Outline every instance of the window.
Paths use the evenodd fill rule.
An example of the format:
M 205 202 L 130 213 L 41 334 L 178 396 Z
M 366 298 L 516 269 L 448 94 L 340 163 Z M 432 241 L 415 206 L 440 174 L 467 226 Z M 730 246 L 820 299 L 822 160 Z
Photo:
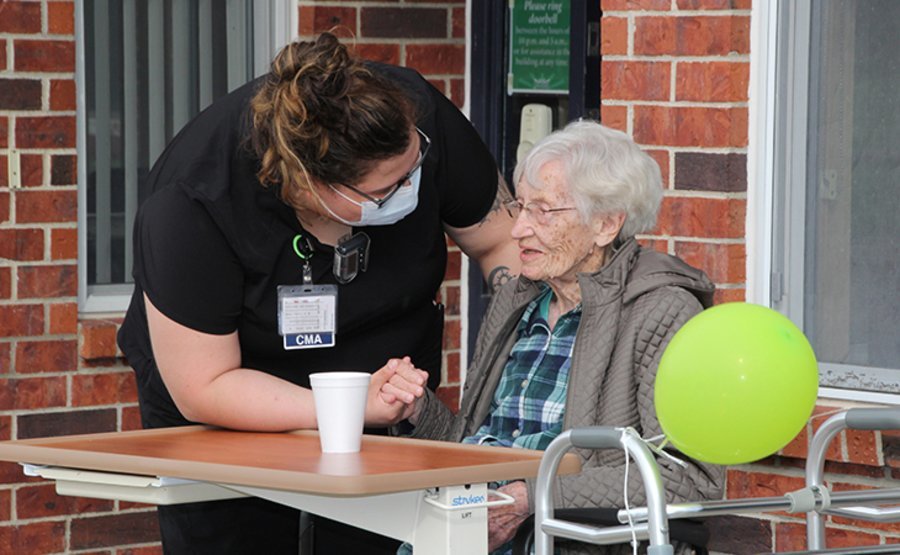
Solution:
M 815 349 L 820 363 L 820 382 L 826 396 L 900 403 L 900 146 L 900 60 L 896 56 L 900 43 L 895 23 L 900 20 L 900 3 L 893 0 L 828 0 L 780 2 L 777 12 L 773 107 L 773 222 L 770 303 L 800 324 Z
M 88 0 L 77 3 L 79 110 L 79 262 L 79 305 L 82 312 L 122 311 L 126 307 L 132 288 L 132 225 L 142 185 L 152 165 L 166 145 L 185 123 L 216 99 L 266 71 L 273 53 L 290 40 L 295 8 L 290 0 L 259 2 L 249 0 Z

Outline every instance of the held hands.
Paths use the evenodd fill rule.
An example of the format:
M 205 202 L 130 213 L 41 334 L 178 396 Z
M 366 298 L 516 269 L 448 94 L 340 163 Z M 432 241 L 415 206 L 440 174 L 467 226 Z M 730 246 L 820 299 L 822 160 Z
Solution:
M 527 485 L 522 481 L 514 481 L 497 489 L 501 492 L 511 496 L 516 500 L 513 504 L 490 507 L 488 511 L 488 535 L 489 551 L 494 551 L 505 543 L 513 538 L 522 522 L 529 516 L 529 503 Z
M 413 414 L 416 406 L 416 401 L 424 395 L 428 373 L 418 369 L 411 363 L 409 356 L 402 359 L 390 359 L 387 364 L 373 374 L 370 382 L 366 412 L 366 421 L 367 425 L 382 426 L 391 425 L 408 418 Z

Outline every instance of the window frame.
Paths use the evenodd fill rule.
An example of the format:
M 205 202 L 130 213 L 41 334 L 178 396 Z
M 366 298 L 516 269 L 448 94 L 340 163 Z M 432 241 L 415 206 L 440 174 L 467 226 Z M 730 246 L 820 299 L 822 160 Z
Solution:
M 806 191 L 808 116 L 808 99 L 811 0 L 777 0 L 772 2 L 754 2 L 751 14 L 751 42 L 749 102 L 747 241 L 747 301 L 776 309 L 802 327 L 803 323 L 805 197 Z M 900 370 L 875 368 L 820 362 L 820 397 L 824 398 L 872 403 L 900 405 Z M 868 382 L 875 382 L 896 394 L 856 389 Z M 785 183 L 804 184 L 788 188 Z
M 87 121 L 85 72 L 86 68 L 85 47 L 84 2 L 75 2 L 76 55 L 76 137 L 78 200 L 78 304 L 79 314 L 99 315 L 105 313 L 121 313 L 126 310 L 133 291 L 133 285 L 129 283 L 102 285 L 88 285 L 87 208 Z M 276 52 L 295 37 L 299 13 L 293 0 L 277 0 L 270 2 L 253 2 L 253 74 L 259 76 L 268 71 L 270 61 Z

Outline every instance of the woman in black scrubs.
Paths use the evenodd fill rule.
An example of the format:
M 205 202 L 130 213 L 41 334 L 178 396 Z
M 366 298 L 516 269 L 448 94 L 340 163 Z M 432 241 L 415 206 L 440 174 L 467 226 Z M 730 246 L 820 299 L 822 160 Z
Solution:
M 363 61 L 327 32 L 313 41 L 287 45 L 273 62 L 271 72 L 223 97 L 189 123 L 168 146 L 148 176 L 149 192 L 135 220 L 134 296 L 119 335 L 119 344 L 136 372 L 143 425 L 150 428 L 202 423 L 243 430 L 280 431 L 317 426 L 308 375 L 319 371 L 352 370 L 374 373 L 366 414 L 367 425 L 383 427 L 404 418 L 404 403 L 440 381 L 443 314 L 435 299 L 446 267 L 446 233 L 490 275 L 499 280 L 517 271 L 517 252 L 508 235 L 513 221 L 500 206 L 508 194 L 493 159 L 468 121 L 446 98 L 412 70 Z M 159 507 L 165 553 L 298 553 L 299 512 L 261 500 L 244 499 Z M 335 523 L 316 520 L 317 553 L 392 553 L 396 544 Z M 314 319 L 278 314 L 303 285 L 315 288 Z M 383 383 L 392 394 L 378 394 Z

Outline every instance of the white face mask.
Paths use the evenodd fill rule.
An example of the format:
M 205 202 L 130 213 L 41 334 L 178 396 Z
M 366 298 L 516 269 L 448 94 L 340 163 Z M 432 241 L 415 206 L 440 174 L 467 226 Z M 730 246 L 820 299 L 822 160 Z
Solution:
M 399 221 L 414 211 L 418 202 L 418 194 L 421 177 L 422 168 L 418 167 L 409 177 L 410 185 L 401 186 L 392 197 L 379 208 L 376 203 L 368 200 L 360 202 L 353 199 L 332 186 L 328 185 L 334 192 L 349 202 L 360 207 L 361 213 L 359 221 L 351 222 L 337 215 L 323 200 L 321 203 L 333 218 L 349 226 L 368 226 L 391 225 Z

